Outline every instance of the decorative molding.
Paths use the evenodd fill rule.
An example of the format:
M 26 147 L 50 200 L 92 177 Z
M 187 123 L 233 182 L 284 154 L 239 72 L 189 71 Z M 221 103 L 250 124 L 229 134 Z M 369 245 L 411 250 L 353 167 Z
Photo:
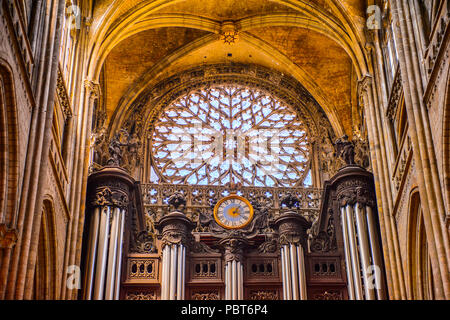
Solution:
M 201 242 L 193 241 L 190 247 L 191 251 L 191 253 L 198 254 L 216 254 L 220 253 L 219 250 L 212 249 L 212 248 L 203 242 Z
M 343 300 L 342 292 L 339 290 L 328 290 L 321 293 L 314 293 L 312 296 L 312 300 Z
M 405 179 L 405 173 L 407 172 L 409 164 L 410 164 L 413 156 L 413 151 L 412 147 L 411 138 L 407 134 L 404 139 L 400 148 L 399 156 L 397 157 L 397 161 L 394 168 L 392 179 L 396 192 L 399 192 L 402 185 Z
M 167 215 L 166 215 L 157 222 L 155 224 L 155 228 L 160 231 L 159 237 L 161 241 L 163 249 L 167 245 L 176 245 L 181 244 L 188 248 L 191 243 L 191 239 L 192 237 L 190 233 L 195 226 L 196 225 L 181 212 L 173 212 Z
M 154 291 L 150 291 L 147 290 L 143 291 L 130 291 L 126 293 L 125 300 L 157 300 L 156 292 Z
M 220 299 L 220 295 L 218 290 L 216 289 L 212 290 L 200 290 L 192 291 L 191 295 L 191 299 L 194 300 L 218 300 Z
M 243 258 L 244 254 L 244 249 L 248 244 L 245 238 L 225 238 L 219 242 L 225 249 L 224 258 L 225 262 L 235 261 L 242 262 L 245 260 Z
M 301 245 L 306 248 L 307 235 L 306 230 L 310 228 L 311 224 L 302 217 L 294 212 L 289 212 L 279 217 L 279 218 L 274 221 L 274 225 L 277 227 L 278 231 L 279 237 L 278 241 L 281 246 L 286 245 L 292 244 Z
M 441 49 L 448 37 L 448 28 L 450 17 L 450 13 L 447 9 L 447 12 L 443 12 L 434 30 L 432 38 L 428 47 L 427 52 L 425 59 L 425 64 L 427 68 L 427 75 L 431 78 L 434 70 L 437 63 L 438 58 L 441 53 Z
M 249 299 L 252 300 L 279 300 L 278 290 L 250 290 Z
M 103 187 L 99 187 L 96 191 L 94 197 L 91 202 L 91 206 L 98 207 L 110 206 L 114 207 L 118 207 L 124 209 L 128 207 L 129 202 L 129 198 L 127 193 L 123 192 L 112 191 L 109 187 L 105 186 Z
M 99 98 L 100 96 L 101 91 L 99 83 L 91 80 L 89 79 L 85 79 L 84 81 L 84 85 L 86 92 L 87 97 L 92 100 L 95 100 Z
M 116 207 L 123 209 L 127 212 L 131 201 L 130 196 L 134 186 L 134 181 L 123 169 L 112 167 L 105 167 L 89 176 L 88 187 L 88 204 L 92 207 L 98 207 L 109 206 Z
M 156 279 L 157 269 L 158 265 L 156 259 L 138 258 L 130 258 L 128 261 L 128 279 L 132 280 L 139 279 Z
M 273 253 L 277 252 L 279 248 L 278 245 L 278 241 L 277 243 L 276 239 L 272 238 L 262 243 L 257 249 L 257 250 L 260 254 Z
M 395 119 L 397 112 L 399 106 L 401 101 L 400 98 L 402 97 L 403 93 L 403 87 L 402 76 L 400 70 L 400 66 L 398 66 L 397 69 L 392 88 L 390 94 L 388 105 L 386 109 L 386 117 L 393 123 Z
M 65 83 L 61 70 L 58 67 L 56 88 L 58 101 L 62 108 L 64 114 L 66 118 L 71 118 L 73 114 L 72 111 L 70 100 Z
M 363 101 L 363 98 L 365 94 L 372 94 L 372 90 L 373 76 L 369 74 L 365 74 L 358 82 L 357 87 L 358 98 L 360 102 Z
M 310 251 L 313 252 L 325 253 L 328 252 L 333 252 L 337 250 L 337 245 L 335 229 L 333 209 L 329 208 L 328 209 L 327 225 L 326 230 L 319 231 L 314 237 L 313 233 L 310 234 L 311 237 L 310 242 Z M 316 227 L 314 225 L 313 229 Z

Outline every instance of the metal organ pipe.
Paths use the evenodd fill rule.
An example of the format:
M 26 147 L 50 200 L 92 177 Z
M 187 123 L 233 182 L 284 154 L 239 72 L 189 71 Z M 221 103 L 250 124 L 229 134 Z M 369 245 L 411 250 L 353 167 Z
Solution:
M 117 207 L 105 206 L 93 208 L 93 214 L 91 218 L 91 224 L 88 239 L 88 258 L 86 264 L 86 283 L 84 289 L 84 298 L 87 300 L 118 300 L 119 298 L 122 255 L 122 245 L 123 239 L 125 210 Z
M 353 273 L 351 259 L 350 248 L 348 236 L 348 232 L 347 221 L 345 211 L 345 207 L 341 207 L 341 213 L 342 231 L 343 235 L 344 249 L 346 264 L 347 277 L 348 287 L 348 292 L 350 300 L 354 300 L 355 298 L 355 293 L 353 277 Z
M 307 298 L 306 289 L 306 276 L 305 272 L 303 248 L 300 244 L 289 244 L 281 247 L 282 276 L 283 284 L 283 295 L 285 300 L 304 300 Z
M 353 208 L 349 203 L 346 207 L 346 212 L 347 228 L 350 247 L 350 259 L 352 266 L 352 273 L 354 285 L 355 293 L 355 300 L 363 300 L 363 293 L 362 286 L 360 269 L 359 258 L 357 247 L 357 242 L 354 223 L 353 212 Z
M 375 218 L 371 207 L 358 202 L 353 206 L 348 203 L 345 207 L 341 207 L 341 216 L 345 255 L 349 297 L 352 300 L 364 300 L 386 299 L 386 293 L 381 252 L 379 246 L 378 235 Z
M 368 236 L 368 232 L 365 214 L 365 207 L 357 203 L 355 206 L 355 210 L 357 233 L 359 245 L 359 251 L 361 258 L 361 264 L 364 282 L 364 286 L 365 296 L 366 300 L 375 300 L 375 295 L 373 287 L 369 282 L 370 280 L 367 273 L 371 265 L 370 249 L 369 244 Z

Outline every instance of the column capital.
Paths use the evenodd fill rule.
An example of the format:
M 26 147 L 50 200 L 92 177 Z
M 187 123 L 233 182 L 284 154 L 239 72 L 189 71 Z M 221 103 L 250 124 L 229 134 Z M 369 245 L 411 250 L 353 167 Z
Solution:
M 86 94 L 89 98 L 94 100 L 99 98 L 100 94 L 100 86 L 98 82 L 89 79 L 85 79 L 84 81 L 84 85 L 86 90 Z
M 307 221 L 304 217 L 295 212 L 288 212 L 278 217 L 274 222 L 275 226 L 278 230 L 279 236 L 279 241 L 280 245 L 297 244 L 306 245 L 307 235 L 306 230 L 311 227 L 311 223 Z
M 375 194 L 373 186 L 373 175 L 362 167 L 357 166 L 347 166 L 341 169 L 336 176 L 332 179 L 332 183 L 336 191 L 336 197 L 340 207 L 344 207 L 348 205 L 354 205 L 357 203 L 364 206 L 369 206 L 373 208 L 375 207 Z
M 130 196 L 134 186 L 135 182 L 123 169 L 116 167 L 105 167 L 100 170 L 95 172 L 89 176 L 88 186 L 89 184 L 88 203 L 91 207 L 96 207 L 109 206 L 124 209 L 128 208 L 130 201 Z
M 221 240 L 219 243 L 221 245 L 225 248 L 225 262 L 235 261 L 239 262 L 243 262 L 244 254 L 244 249 L 247 245 L 248 243 L 246 239 L 242 237 L 229 237 Z
M 373 82 L 373 77 L 371 74 L 367 73 L 359 80 L 358 81 L 357 90 L 359 101 L 362 101 L 365 94 L 369 93 Z
M 190 241 L 189 235 L 191 230 L 195 227 L 195 224 L 182 213 L 177 211 L 176 211 L 164 216 L 158 221 L 155 223 L 155 227 L 160 233 L 160 238 L 164 246 L 169 245 L 183 244 L 184 246 L 188 246 Z

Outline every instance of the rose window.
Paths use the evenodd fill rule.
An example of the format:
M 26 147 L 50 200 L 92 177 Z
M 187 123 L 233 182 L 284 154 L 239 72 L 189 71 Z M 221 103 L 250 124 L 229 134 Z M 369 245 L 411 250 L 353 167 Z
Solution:
M 193 91 L 187 95 L 176 100 L 162 111 L 154 127 L 151 143 L 152 157 L 151 181 L 178 184 L 205 185 L 223 185 L 231 181 L 247 186 L 262 186 L 273 187 L 280 186 L 291 187 L 311 184 L 310 167 L 310 151 L 307 134 L 304 125 L 292 107 L 287 105 L 281 100 L 261 90 L 234 85 L 207 88 Z

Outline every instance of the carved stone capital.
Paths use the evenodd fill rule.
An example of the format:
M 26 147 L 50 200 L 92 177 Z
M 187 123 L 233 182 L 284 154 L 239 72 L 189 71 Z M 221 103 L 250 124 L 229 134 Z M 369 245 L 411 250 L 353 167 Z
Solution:
M 187 247 L 189 246 L 189 239 L 190 232 L 196 225 L 181 212 L 173 212 L 163 217 L 155 224 L 155 228 L 160 232 L 160 238 L 164 246 L 169 245 L 182 244 Z
M 291 212 L 292 213 L 287 213 L 278 218 L 274 222 L 279 234 L 279 245 L 298 244 L 305 245 L 307 238 L 306 230 L 311 227 L 311 223 L 297 213 Z
M 237 237 L 231 237 L 223 239 L 218 243 L 221 245 L 225 248 L 225 255 L 224 257 L 226 262 L 234 261 L 243 262 L 244 254 L 244 249 L 247 245 L 247 242 L 245 238 Z
M 358 166 L 349 166 L 344 168 L 339 172 L 335 183 L 336 187 L 336 196 L 340 207 L 344 207 L 348 205 L 354 205 L 358 203 L 363 206 L 375 207 L 375 200 L 376 200 L 372 177 L 370 173 L 364 169 Z
M 358 81 L 358 96 L 360 97 L 365 94 L 369 92 L 370 92 L 373 81 L 373 79 L 372 75 L 368 74 L 367 74 L 363 76 L 361 80 Z
M 109 206 L 124 209 L 128 209 L 130 202 L 130 194 L 134 185 L 134 180 L 123 170 L 119 168 L 105 167 L 104 168 L 90 175 L 88 183 L 88 204 L 92 207 L 98 207 Z
M 92 100 L 98 99 L 100 96 L 100 86 L 97 82 L 87 79 L 85 81 L 84 79 L 84 84 L 86 91 L 86 95 Z

